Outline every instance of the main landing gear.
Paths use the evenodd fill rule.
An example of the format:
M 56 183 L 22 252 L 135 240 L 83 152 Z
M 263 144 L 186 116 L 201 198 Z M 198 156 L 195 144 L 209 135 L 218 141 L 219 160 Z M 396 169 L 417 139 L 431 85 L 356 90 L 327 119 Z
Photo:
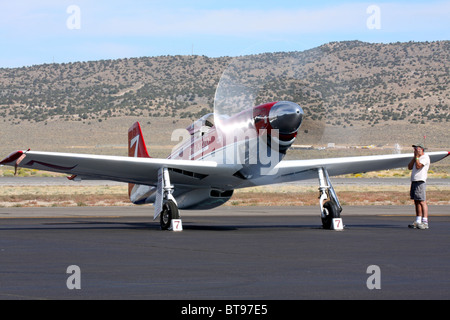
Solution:
M 342 212 L 342 208 L 329 178 L 327 170 L 324 168 L 318 168 L 319 185 L 319 189 L 320 193 L 319 202 L 321 213 L 322 224 L 324 229 L 341 230 L 343 229 L 342 220 L 340 217 L 340 213 Z
M 154 220 L 160 215 L 160 225 L 162 230 L 166 230 L 181 231 L 182 227 L 180 217 L 178 206 L 176 201 L 172 194 L 173 192 L 173 187 L 170 182 L 170 178 L 169 173 L 167 168 L 161 168 L 158 173 L 158 183 L 155 202 L 155 211 Z
M 163 208 L 161 213 L 160 214 L 160 225 L 162 230 L 167 230 L 171 229 L 172 225 L 174 219 L 178 221 L 180 217 L 178 208 L 175 202 L 171 200 L 167 200 L 163 205 Z

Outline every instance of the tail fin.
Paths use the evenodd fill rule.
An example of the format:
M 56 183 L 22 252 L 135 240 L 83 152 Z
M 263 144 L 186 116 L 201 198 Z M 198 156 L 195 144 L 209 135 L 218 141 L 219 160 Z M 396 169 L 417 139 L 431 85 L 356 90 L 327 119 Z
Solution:
M 139 122 L 137 122 L 132 125 L 128 131 L 128 156 L 131 157 L 137 157 L 150 158 L 146 147 Z
M 150 158 L 144 141 L 140 124 L 137 122 L 132 125 L 128 131 L 128 156 L 133 157 Z M 129 196 L 131 201 L 132 194 L 134 193 L 133 190 L 139 188 L 139 186 L 134 184 L 129 183 L 128 188 Z

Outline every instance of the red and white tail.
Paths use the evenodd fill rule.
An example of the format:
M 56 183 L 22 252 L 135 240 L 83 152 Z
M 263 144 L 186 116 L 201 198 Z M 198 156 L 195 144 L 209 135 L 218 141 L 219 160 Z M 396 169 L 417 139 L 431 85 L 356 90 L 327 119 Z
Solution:
M 128 131 L 128 156 L 133 157 L 150 158 L 144 141 L 140 124 L 137 122 L 132 125 Z M 140 187 L 130 183 L 129 182 L 128 189 L 130 200 L 131 200 L 134 189 Z
M 131 157 L 137 157 L 150 158 L 146 147 L 139 122 L 137 122 L 132 125 L 128 131 L 128 156 Z

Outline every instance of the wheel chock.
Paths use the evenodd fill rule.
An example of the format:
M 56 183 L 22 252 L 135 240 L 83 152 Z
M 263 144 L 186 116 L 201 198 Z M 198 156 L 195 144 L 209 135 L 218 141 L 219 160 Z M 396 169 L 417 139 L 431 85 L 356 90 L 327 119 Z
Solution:
M 344 227 L 343 223 L 342 218 L 333 218 L 332 221 L 332 229 L 336 231 L 341 231 L 345 228 Z
M 177 232 L 182 231 L 183 231 L 182 222 L 182 220 L 180 219 L 172 219 L 171 221 L 171 225 L 169 230 Z

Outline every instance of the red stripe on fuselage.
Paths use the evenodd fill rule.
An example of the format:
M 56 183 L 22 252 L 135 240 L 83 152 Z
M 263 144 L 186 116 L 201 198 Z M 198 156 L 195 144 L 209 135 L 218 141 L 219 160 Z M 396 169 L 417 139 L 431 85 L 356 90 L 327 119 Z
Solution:
M 205 133 L 196 137 L 194 135 L 173 152 L 168 158 L 173 159 L 198 160 L 212 154 L 215 151 L 230 147 L 234 144 L 242 142 L 251 137 L 257 137 L 263 134 L 271 134 L 272 128 L 269 121 L 269 115 L 271 108 L 278 102 L 271 102 L 249 109 L 245 110 L 229 119 L 223 120 L 219 126 L 214 126 Z M 280 140 L 289 141 L 296 137 L 297 132 L 289 135 L 279 135 Z

